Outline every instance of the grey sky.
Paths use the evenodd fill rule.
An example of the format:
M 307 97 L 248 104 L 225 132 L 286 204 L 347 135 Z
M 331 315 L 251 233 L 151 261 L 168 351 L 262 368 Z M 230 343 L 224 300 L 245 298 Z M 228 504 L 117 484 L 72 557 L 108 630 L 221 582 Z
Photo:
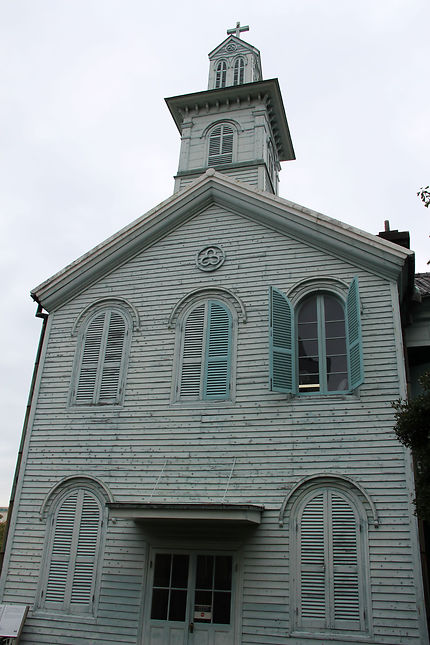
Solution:
M 242 37 L 261 50 L 264 78 L 279 77 L 297 160 L 282 164 L 280 195 L 375 234 L 383 229 L 384 220 L 389 218 L 392 228 L 409 229 L 419 271 L 428 270 L 430 215 L 416 197 L 417 188 L 430 183 L 428 106 L 430 101 L 428 28 L 430 7 L 425 0 L 278 0 L 269 4 L 253 0 L 182 4 L 168 0 L 149 8 L 146 2 L 134 0 L 15 1 L 1 3 L 0 46 L 0 193 L 2 238 L 3 315 L 1 320 L 2 428 L 0 438 L 0 506 L 7 505 L 41 322 L 33 317 L 36 308 L 28 296 L 29 290 L 111 234 L 170 195 L 179 154 L 179 136 L 163 99 L 168 96 L 202 90 L 207 86 L 208 52 L 220 43 L 238 19 L 252 29 Z

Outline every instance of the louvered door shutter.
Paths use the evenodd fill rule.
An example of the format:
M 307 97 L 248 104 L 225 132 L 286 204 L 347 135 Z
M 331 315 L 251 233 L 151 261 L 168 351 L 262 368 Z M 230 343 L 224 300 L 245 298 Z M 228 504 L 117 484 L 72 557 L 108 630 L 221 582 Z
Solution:
M 290 393 L 294 392 L 294 329 L 293 308 L 287 297 L 275 288 L 270 288 L 270 390 L 275 391 Z
M 348 291 L 346 305 L 346 321 L 348 349 L 349 373 L 350 380 L 349 389 L 352 390 L 356 388 L 363 382 L 364 378 L 361 329 L 359 292 L 358 278 L 356 276 L 351 283 Z
M 327 623 L 327 593 L 326 562 L 327 558 L 325 532 L 325 495 L 321 493 L 308 502 L 302 512 L 298 528 L 299 534 L 298 538 L 300 570 L 298 617 L 299 626 L 303 627 L 320 628 L 325 628 Z
M 73 540 L 78 498 L 78 491 L 75 491 L 65 499 L 59 508 L 56 515 L 53 528 L 54 534 L 52 543 L 47 584 L 45 594 L 45 603 L 55 607 L 62 607 L 66 600 L 66 595 L 70 573 Z
M 185 326 L 183 334 L 183 343 L 179 393 L 180 398 L 191 398 L 198 399 L 201 395 L 202 385 L 203 343 L 203 339 L 205 324 L 205 304 L 203 303 L 191 311 L 185 321 Z
M 100 313 L 91 320 L 86 331 L 84 342 L 75 399 L 76 403 L 93 403 L 95 400 L 95 395 L 101 355 L 106 313 Z
M 91 607 L 94 590 L 96 557 L 98 545 L 100 537 L 101 515 L 99 502 L 87 491 L 83 491 L 80 501 L 80 513 L 79 524 L 76 528 L 78 533 L 72 583 L 71 588 L 70 603 L 73 610 L 82 611 Z
M 204 388 L 204 399 L 225 399 L 229 397 L 230 393 L 231 336 L 232 328 L 232 324 L 231 315 L 227 307 L 218 301 L 208 301 L 208 308 L 207 336 L 206 349 L 206 358 Z
M 101 373 L 100 388 L 98 394 L 98 400 L 101 402 L 109 402 L 113 403 L 117 401 L 120 395 L 119 389 L 120 385 L 121 367 L 122 368 L 126 329 L 125 319 L 117 312 L 113 311 L 106 313 L 107 332 L 103 360 L 101 368 Z
M 100 537 L 101 519 L 101 507 L 96 498 L 90 492 L 79 490 L 72 493 L 63 501 L 56 514 L 53 528 L 54 532 L 52 543 L 48 576 L 45 594 L 45 605 L 54 608 L 86 613 L 91 610 L 93 599 L 97 550 Z
M 332 555 L 332 588 L 334 613 L 333 617 L 335 629 L 358 630 L 363 628 L 360 606 L 360 598 L 358 549 L 359 521 L 352 507 L 343 497 L 331 492 L 330 497 L 331 525 L 332 530 L 331 541 Z

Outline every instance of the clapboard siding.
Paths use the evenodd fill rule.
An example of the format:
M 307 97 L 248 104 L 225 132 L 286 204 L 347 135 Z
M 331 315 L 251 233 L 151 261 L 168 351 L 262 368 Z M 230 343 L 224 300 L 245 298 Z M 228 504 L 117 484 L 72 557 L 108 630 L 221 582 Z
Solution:
M 257 503 L 265 505 L 262 525 L 233 547 L 241 546 L 243 591 L 242 643 L 280 644 L 290 628 L 289 508 L 281 528 L 278 522 L 279 510 L 289 490 L 305 477 L 320 473 L 346 475 L 363 486 L 376 504 L 381 526 L 368 525 L 370 586 L 375 643 L 419 643 L 416 588 L 413 572 L 414 546 L 411 541 L 409 495 L 405 483 L 408 466 L 404 451 L 393 435 L 393 412 L 390 403 L 402 394 L 395 347 L 396 307 L 388 280 L 222 209 L 214 205 L 86 290 L 54 313 L 34 418 L 3 602 L 35 603 L 46 527 L 38 512 L 50 490 L 66 475 L 96 476 L 108 486 L 116 501 L 199 501 Z M 273 285 L 285 293 L 304 278 L 320 276 L 341 278 L 347 285 L 358 275 L 360 289 L 365 379 L 358 394 L 290 398 L 268 390 L 268 288 Z M 245 303 L 248 322 L 238 321 L 236 344 L 236 392 L 234 401 L 171 403 L 176 347 L 175 329 L 168 329 L 169 316 L 178 301 L 192 291 L 208 286 L 221 286 L 231 290 Z M 123 405 L 119 406 L 70 406 L 70 391 L 78 338 L 71 335 L 74 322 L 87 305 L 107 296 L 127 299 L 139 312 L 142 326 L 132 334 Z M 137 643 L 144 592 L 147 539 L 133 522 L 107 523 L 96 618 L 88 621 L 65 617 L 76 643 Z M 59 614 L 47 617 L 37 608 L 28 619 L 22 643 L 69 644 L 71 638 L 63 634 L 64 618 Z M 213 274 L 203 274 L 193 265 L 197 250 L 210 243 L 220 244 L 227 254 L 225 264 Z M 308 644 L 321 641 L 303 638 Z

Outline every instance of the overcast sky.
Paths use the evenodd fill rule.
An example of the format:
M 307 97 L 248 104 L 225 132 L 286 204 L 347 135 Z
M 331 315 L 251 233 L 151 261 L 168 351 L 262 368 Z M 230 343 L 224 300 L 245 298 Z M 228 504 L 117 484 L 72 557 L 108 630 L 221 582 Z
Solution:
M 120 228 L 172 194 L 179 153 L 179 136 L 163 98 L 207 89 L 208 53 L 219 44 L 238 19 L 251 30 L 242 37 L 261 50 L 264 79 L 279 77 L 297 160 L 282 164 L 280 195 L 372 233 L 379 232 L 388 218 L 393 229 L 410 230 L 418 271 L 428 270 L 430 215 L 415 195 L 420 186 L 430 184 L 429 143 L 429 40 L 430 6 L 427 0 L 277 0 L 267 3 L 254 0 L 180 3 L 167 0 L 150 5 L 144 0 L 4 0 L 0 4 L 0 144 L 1 264 L 3 307 L 1 338 L 1 368 L 0 507 L 8 502 L 41 322 L 33 317 L 36 309 L 28 291 Z

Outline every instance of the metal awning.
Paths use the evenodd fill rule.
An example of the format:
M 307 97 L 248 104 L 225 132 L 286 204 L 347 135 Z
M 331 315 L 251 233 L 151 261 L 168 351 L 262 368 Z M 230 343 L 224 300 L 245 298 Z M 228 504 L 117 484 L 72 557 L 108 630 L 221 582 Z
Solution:
M 134 503 L 108 502 L 107 505 L 113 517 L 131 519 L 137 522 L 175 522 L 179 521 L 202 522 L 215 522 L 220 524 L 257 525 L 261 523 L 261 516 L 265 506 L 244 504 L 204 503 Z

